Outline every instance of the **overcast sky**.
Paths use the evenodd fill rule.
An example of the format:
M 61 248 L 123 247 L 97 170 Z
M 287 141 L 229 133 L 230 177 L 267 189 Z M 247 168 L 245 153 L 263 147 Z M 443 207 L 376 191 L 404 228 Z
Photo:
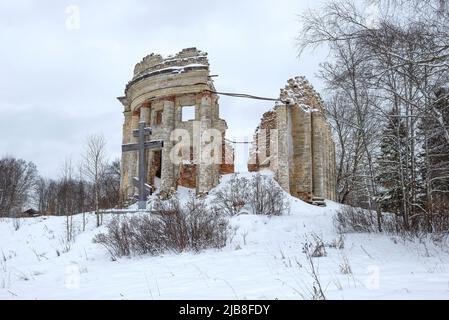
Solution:
M 315 75 L 319 63 L 325 59 L 323 52 L 308 52 L 299 59 L 295 42 L 300 26 L 298 15 L 318 1 L 297 0 L 211 1 L 167 1 L 145 0 L 108 1 L 0 0 L 0 156 L 11 155 L 35 162 L 42 176 L 57 177 L 65 159 L 70 157 L 74 163 L 78 162 L 88 135 L 101 133 L 106 137 L 110 159 L 120 157 L 121 129 L 123 120 L 122 107 L 115 97 L 123 95 L 125 85 L 131 78 L 135 64 L 152 52 L 164 55 L 174 54 L 187 47 L 195 47 L 209 53 L 211 73 L 220 75 L 214 80 L 218 91 L 245 93 L 278 98 L 280 88 L 284 86 L 288 78 L 304 74 L 318 90 L 322 87 Z M 222 97 L 220 101 L 220 113 L 229 125 L 228 137 L 239 140 L 252 134 L 262 114 L 274 105 L 269 102 Z M 243 169 L 247 151 L 237 150 L 238 169 Z

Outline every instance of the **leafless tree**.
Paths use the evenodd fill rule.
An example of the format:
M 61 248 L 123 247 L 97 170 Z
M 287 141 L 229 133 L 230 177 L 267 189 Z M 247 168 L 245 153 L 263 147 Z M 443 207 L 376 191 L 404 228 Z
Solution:
M 106 163 L 104 174 L 101 180 L 101 195 L 100 204 L 102 208 L 111 208 L 115 207 L 119 205 L 120 179 L 121 174 L 120 167 L 121 167 L 120 160 L 117 159 L 109 163 Z
M 326 83 L 328 94 L 326 109 L 337 137 L 338 175 L 338 192 L 342 202 L 376 210 L 378 227 L 380 231 L 382 219 L 380 208 L 391 210 L 393 202 L 397 209 L 393 211 L 402 218 L 404 228 L 418 228 L 424 216 L 429 222 L 432 215 L 432 194 L 441 201 L 441 195 L 446 192 L 448 164 L 444 157 L 444 145 L 449 144 L 448 91 L 443 90 L 449 81 L 449 11 L 446 1 L 436 0 L 419 1 L 415 0 L 390 1 L 386 0 L 357 2 L 346 0 L 334 0 L 326 3 L 321 9 L 302 14 L 303 28 L 298 39 L 300 53 L 307 48 L 324 45 L 329 49 L 331 61 L 322 65 L 321 74 Z M 431 126 L 431 132 L 425 128 Z M 361 194 L 367 200 L 360 199 Z M 392 197 L 400 201 L 392 201 Z
M 99 135 L 93 135 L 88 138 L 85 152 L 83 156 L 83 172 L 85 176 L 89 179 L 93 186 L 94 197 L 94 201 L 95 213 L 97 217 L 97 226 L 100 226 L 102 222 L 102 218 L 99 210 L 100 208 L 100 196 L 101 180 L 104 178 L 106 166 L 106 142 L 103 136 Z
M 0 160 L 0 216 L 13 216 L 21 211 L 26 204 L 30 202 L 30 195 L 37 178 L 37 170 L 35 165 L 31 162 L 27 162 L 23 160 L 10 157 L 5 157 Z

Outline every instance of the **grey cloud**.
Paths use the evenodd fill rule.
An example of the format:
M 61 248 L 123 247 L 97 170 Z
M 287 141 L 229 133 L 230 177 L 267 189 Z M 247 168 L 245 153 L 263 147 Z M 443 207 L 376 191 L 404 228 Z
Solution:
M 322 51 L 307 55 L 298 60 L 294 39 L 299 31 L 298 13 L 313 5 L 313 1 L 191 1 L 146 1 L 142 0 L 120 1 L 11 1 L 0 3 L 0 39 L 2 46 L 0 53 L 0 137 L 0 155 L 12 154 L 35 162 L 43 175 L 56 176 L 65 157 L 71 156 L 78 161 L 87 136 L 93 133 L 104 133 L 112 158 L 120 155 L 122 109 L 115 97 L 122 95 L 125 84 L 131 78 L 134 65 L 144 56 L 155 51 L 165 55 L 175 53 L 186 47 L 195 46 L 209 53 L 212 73 L 220 75 L 215 81 L 217 89 L 224 91 L 241 92 L 272 97 L 276 97 L 288 78 L 299 74 L 307 76 L 319 90 L 320 84 L 314 75 L 318 62 L 324 58 Z M 231 134 L 253 131 L 263 113 L 272 107 L 272 103 L 222 97 L 220 103 L 221 116 L 227 120 Z M 65 11 L 68 5 L 77 5 L 80 10 L 80 30 L 68 30 L 65 26 L 67 15 Z M 245 156 L 239 152 L 238 158 Z

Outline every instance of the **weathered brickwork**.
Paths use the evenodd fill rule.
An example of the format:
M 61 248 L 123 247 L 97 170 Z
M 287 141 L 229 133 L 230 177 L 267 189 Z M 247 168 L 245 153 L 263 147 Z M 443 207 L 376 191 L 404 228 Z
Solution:
M 256 130 L 255 142 L 262 140 L 272 143 L 254 143 L 251 152 L 248 167 L 248 171 L 258 171 L 262 169 L 270 169 L 275 172 L 275 176 L 279 184 L 289 193 L 305 201 L 312 202 L 314 198 L 323 198 L 335 200 L 335 149 L 330 126 L 327 122 L 323 113 L 322 100 L 318 94 L 304 77 L 297 77 L 289 80 L 287 85 L 281 90 L 280 99 L 283 103 L 278 103 L 272 111 L 266 112 L 263 116 L 260 124 Z M 262 129 L 277 129 L 276 137 L 267 130 Z
M 203 132 L 208 129 L 217 129 L 224 138 L 227 127 L 226 121 L 219 118 L 218 96 L 214 94 L 215 90 L 209 71 L 209 64 L 206 53 L 200 51 L 195 48 L 187 48 L 177 54 L 164 59 L 161 55 L 153 54 L 147 56 L 135 66 L 133 79 L 127 84 L 124 96 L 118 98 L 124 107 L 123 144 L 137 142 L 131 131 L 138 127 L 138 123 L 143 121 L 153 128 L 149 140 L 164 140 L 164 148 L 160 151 L 147 151 L 148 179 L 149 184 L 155 185 L 159 178 L 161 192 L 170 193 L 180 185 L 196 189 L 200 193 L 207 192 L 218 183 L 220 174 L 234 172 L 233 163 L 221 164 L 204 164 L 194 159 L 199 159 L 199 147 L 195 140 Z M 125 198 L 131 197 L 135 192 L 132 181 L 133 177 L 137 176 L 138 152 L 127 152 L 122 154 L 121 194 Z M 193 155 L 188 155 L 182 163 L 176 164 L 171 161 L 170 153 L 176 142 L 171 140 L 172 131 L 176 129 L 184 129 L 188 131 L 191 141 Z M 183 107 L 190 107 L 194 109 L 194 116 L 190 119 L 182 119 Z M 233 151 L 231 147 L 223 144 L 223 158 L 233 159 Z
M 194 48 L 187 48 L 173 56 L 165 58 L 157 54 L 148 55 L 135 66 L 133 79 L 126 85 L 124 96 L 118 98 L 124 107 L 123 144 L 135 143 L 137 139 L 132 134 L 133 130 L 138 128 L 139 122 L 144 122 L 152 128 L 151 140 L 164 140 L 163 150 L 147 150 L 148 183 L 159 188 L 162 194 L 170 194 L 179 186 L 195 188 L 197 193 L 206 193 L 219 183 L 220 175 L 234 172 L 234 152 L 231 144 L 225 142 L 226 122 L 219 117 L 218 97 L 210 74 L 207 54 Z M 265 113 L 255 135 L 248 170 L 253 171 L 269 169 L 275 172 L 275 177 L 284 190 L 301 199 L 311 202 L 318 198 L 335 199 L 335 149 L 330 127 L 324 116 L 320 97 L 304 77 L 297 77 L 289 80 L 285 88 L 281 89 L 280 101 L 274 109 Z M 121 194 L 124 199 L 132 197 L 136 191 L 133 185 L 133 177 L 137 176 L 138 152 L 126 152 L 122 154 L 121 183 Z M 209 154 L 219 160 L 212 163 L 202 161 L 206 143 L 220 140 L 220 145 Z M 188 133 L 189 147 L 177 149 L 179 140 L 178 129 Z M 191 110 L 190 118 L 183 115 L 186 110 Z M 172 161 L 175 153 L 182 161 Z M 212 131 L 212 135 L 207 136 L 203 134 Z

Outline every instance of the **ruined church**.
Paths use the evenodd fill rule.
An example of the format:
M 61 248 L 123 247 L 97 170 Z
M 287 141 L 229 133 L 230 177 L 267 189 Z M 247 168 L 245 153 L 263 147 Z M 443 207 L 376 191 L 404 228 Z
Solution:
M 311 203 L 323 204 L 323 199 L 336 200 L 336 186 L 335 147 L 330 126 L 325 118 L 322 99 L 309 82 L 303 77 L 297 77 L 289 80 L 285 88 L 281 89 L 280 98 L 273 110 L 265 112 L 255 133 L 253 146 L 250 152 L 248 167 L 248 171 L 258 171 L 262 169 L 269 169 L 275 173 L 275 178 L 283 189 L 292 195 L 305 201 Z
M 222 159 L 221 164 L 202 163 L 194 160 L 199 159 L 201 150 L 195 142 L 191 141 L 191 149 L 187 150 L 188 158 L 178 164 L 173 163 L 170 154 L 175 143 L 172 139 L 172 132 L 176 129 L 185 129 L 192 140 L 208 129 L 217 129 L 224 138 L 227 127 L 226 121 L 219 117 L 219 98 L 216 94 L 213 82 L 209 72 L 209 64 L 206 53 L 200 51 L 195 48 L 187 48 L 177 54 L 164 59 L 160 54 L 150 54 L 135 66 L 133 79 L 126 85 L 124 96 L 118 98 L 123 105 L 124 109 L 123 144 L 135 143 L 137 138 L 133 136 L 133 130 L 137 129 L 140 122 L 145 122 L 153 129 L 149 140 L 164 140 L 164 148 L 159 151 L 147 150 L 148 184 L 155 187 L 159 187 L 162 192 L 170 193 L 179 185 L 196 189 L 197 193 L 205 193 L 218 184 L 220 175 L 233 172 L 233 153 L 229 146 L 223 143 Z M 122 153 L 121 170 L 121 193 L 123 197 L 130 198 L 134 193 L 133 177 L 137 176 L 137 152 Z
M 179 186 L 194 188 L 198 194 L 206 193 L 219 183 L 220 175 L 234 173 L 234 152 L 232 146 L 225 141 L 227 122 L 219 116 L 219 97 L 210 74 L 207 53 L 189 47 L 174 55 L 165 58 L 158 54 L 151 54 L 135 65 L 133 77 L 126 86 L 124 96 L 117 97 L 124 107 L 123 144 L 135 143 L 137 138 L 132 134 L 142 121 L 152 128 L 149 140 L 162 140 L 164 144 L 162 150 L 146 150 L 147 183 L 165 194 L 171 193 Z M 330 127 L 325 118 L 320 97 L 304 78 L 290 79 L 286 88 L 281 90 L 279 101 L 273 110 L 265 113 L 255 134 L 248 165 L 249 172 L 268 168 L 273 171 L 276 179 L 284 190 L 301 199 L 310 202 L 318 198 L 335 199 L 335 152 Z M 132 197 L 136 190 L 132 179 L 138 175 L 138 152 L 122 152 L 120 195 L 125 199 Z M 202 132 L 213 130 L 221 137 L 219 152 L 211 151 L 222 161 L 211 163 L 201 161 L 204 145 L 201 140 Z M 178 129 L 184 130 L 191 141 L 187 150 L 176 150 L 176 153 L 185 153 L 181 162 L 173 162 L 173 150 L 178 140 L 178 136 L 172 134 Z M 218 139 L 216 135 L 208 141 L 210 142 Z

